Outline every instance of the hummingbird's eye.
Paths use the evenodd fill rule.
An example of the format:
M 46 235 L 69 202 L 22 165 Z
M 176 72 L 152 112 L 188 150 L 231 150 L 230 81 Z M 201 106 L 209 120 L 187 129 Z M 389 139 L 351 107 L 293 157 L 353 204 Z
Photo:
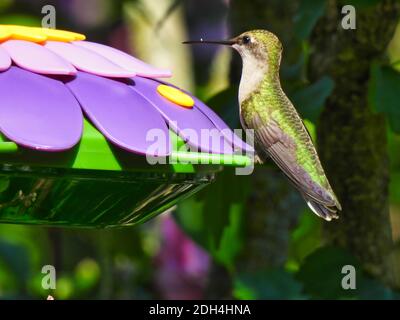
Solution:
M 242 42 L 243 44 L 247 44 L 250 43 L 251 39 L 249 36 L 245 35 L 244 37 L 243 35 Z

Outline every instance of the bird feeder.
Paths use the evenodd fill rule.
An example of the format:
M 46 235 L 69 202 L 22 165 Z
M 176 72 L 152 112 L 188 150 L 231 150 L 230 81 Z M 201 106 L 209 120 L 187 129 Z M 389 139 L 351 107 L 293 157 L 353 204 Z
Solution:
M 141 223 L 173 206 L 180 199 L 196 192 L 210 183 L 225 165 L 249 166 L 251 159 L 243 154 L 254 151 L 234 134 L 217 114 L 194 96 L 160 79 L 170 77 L 172 72 L 151 66 L 119 50 L 100 44 L 86 41 L 83 35 L 66 31 L 6 25 L 0 28 L 0 222 L 59 226 L 98 227 L 126 226 Z M 165 137 L 165 143 L 155 143 L 155 138 Z M 214 133 L 204 139 L 203 131 Z

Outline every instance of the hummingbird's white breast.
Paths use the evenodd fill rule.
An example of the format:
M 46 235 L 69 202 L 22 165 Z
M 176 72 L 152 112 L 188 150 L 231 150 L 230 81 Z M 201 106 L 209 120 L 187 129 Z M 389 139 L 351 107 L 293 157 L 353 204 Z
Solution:
M 242 73 L 239 88 L 239 103 L 241 104 L 246 99 L 258 88 L 266 74 L 268 70 L 268 65 L 265 60 L 261 60 L 250 52 L 248 52 L 239 47 L 233 46 L 241 55 L 243 64 L 242 69 Z

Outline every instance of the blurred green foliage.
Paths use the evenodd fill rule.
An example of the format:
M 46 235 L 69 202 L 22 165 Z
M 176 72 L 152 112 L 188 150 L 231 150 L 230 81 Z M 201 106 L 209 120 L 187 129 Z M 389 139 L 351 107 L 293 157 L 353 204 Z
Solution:
M 245 208 L 251 192 L 250 176 L 235 176 L 232 170 L 224 170 L 214 183 L 200 193 L 180 203 L 174 214 L 175 219 L 188 236 L 208 252 L 215 263 L 227 269 L 232 289 L 231 295 L 238 299 L 400 299 L 399 294 L 357 268 L 357 290 L 343 290 L 340 286 L 342 277 L 341 268 L 347 264 L 358 266 L 356 259 L 344 250 L 324 244 L 321 225 L 322 221 L 305 208 L 290 236 L 288 257 L 283 267 L 277 268 L 265 268 L 256 272 L 239 272 L 237 266 L 239 257 L 248 238 L 244 230 L 246 219 Z M 156 262 L 162 243 L 159 226 L 157 220 L 136 228 L 124 230 L 58 230 L 35 227 L 0 225 L 0 299 L 23 298 L 45 298 L 49 293 L 59 299 L 86 298 L 159 298 L 160 294 L 154 284 L 161 267 Z M 283 86 L 303 117 L 314 140 L 318 118 L 335 85 L 331 78 L 324 76 L 312 83 L 308 80 L 307 73 L 310 50 L 308 40 L 319 18 L 324 14 L 327 1 L 323 0 L 302 1 L 293 18 L 294 25 L 291 45 L 295 48 L 291 64 L 283 64 L 282 69 Z M 371 66 L 372 73 L 368 95 L 371 108 L 385 115 L 390 126 L 387 133 L 389 142 L 388 147 L 390 158 L 390 199 L 391 213 L 394 221 L 400 221 L 400 111 L 398 95 L 400 91 L 400 75 L 396 67 L 383 61 L 376 61 Z M 129 36 L 122 13 L 123 1 L 109 1 L 108 5 L 113 7 L 106 25 L 82 27 L 68 8 L 63 7 L 66 13 L 61 19 L 61 25 L 77 27 L 87 32 L 96 40 L 104 42 L 124 38 L 119 44 L 124 47 Z M 24 1 L 0 0 L 0 23 L 35 25 L 40 24 L 40 5 L 32 1 L 29 6 Z M 231 86 L 211 98 L 207 103 L 215 109 L 231 127 L 238 127 L 237 87 Z M 43 290 L 41 267 L 46 264 L 55 264 L 57 269 L 57 287 L 55 291 Z M 168 19 L 175 9 L 186 6 L 186 15 L 190 15 L 190 6 L 194 6 L 195 1 L 172 1 L 163 19 Z M 375 5 L 378 0 L 348 0 L 341 3 L 359 6 Z M 195 19 L 207 19 L 191 13 L 188 24 Z M 399 223 L 393 225 L 393 234 L 400 234 Z M 7 181 L 0 181 L 0 190 L 6 187 Z M 392 41 L 400 43 L 400 35 Z M 198 86 L 195 91 L 202 92 L 202 87 Z M 62 1 L 52 1 L 61 6 Z M 164 26 L 161 20 L 157 28 Z
M 295 279 L 293 275 L 282 269 L 268 269 L 263 272 L 249 273 L 242 274 L 235 278 L 233 294 L 235 298 L 244 300 L 255 299 L 304 299 L 308 298 L 303 292 L 303 285 Z
M 328 76 L 324 76 L 313 84 L 297 90 L 291 95 L 291 99 L 294 104 L 303 117 L 309 120 L 314 123 L 316 123 L 322 110 L 325 101 L 333 91 L 334 83 L 332 79 Z
M 208 250 L 213 257 L 229 269 L 233 271 L 235 259 L 240 252 L 242 247 L 243 237 L 244 207 L 249 191 L 249 176 L 235 176 L 233 170 L 235 169 L 226 169 L 218 176 L 218 180 L 211 185 L 206 189 L 198 194 L 184 201 L 179 205 L 175 215 L 176 219 L 181 227 L 198 243 Z
M 326 0 L 309 0 L 307 1 L 301 1 L 296 15 L 294 16 L 295 26 L 294 30 L 295 34 L 299 40 L 306 40 L 310 35 L 314 27 L 318 20 L 324 13 L 326 5 Z

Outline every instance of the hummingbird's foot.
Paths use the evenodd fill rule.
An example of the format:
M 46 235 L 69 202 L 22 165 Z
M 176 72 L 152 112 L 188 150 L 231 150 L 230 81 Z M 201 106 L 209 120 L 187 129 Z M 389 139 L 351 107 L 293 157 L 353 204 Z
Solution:
M 257 164 L 263 164 L 263 162 L 259 156 L 257 155 L 255 155 L 254 158 L 254 163 Z

